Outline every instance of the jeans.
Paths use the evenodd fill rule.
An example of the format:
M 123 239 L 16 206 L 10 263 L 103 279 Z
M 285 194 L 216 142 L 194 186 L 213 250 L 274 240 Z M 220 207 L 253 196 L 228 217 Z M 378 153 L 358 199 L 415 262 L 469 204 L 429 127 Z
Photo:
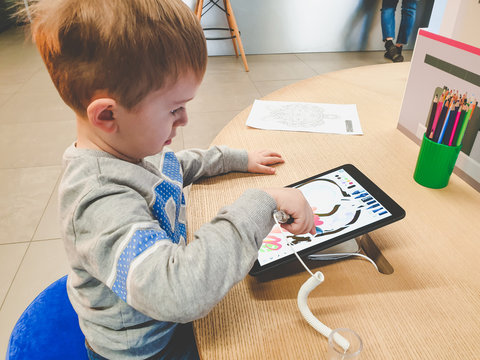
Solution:
M 148 360 L 199 360 L 199 356 L 194 336 L 192 323 L 178 325 L 172 341 L 159 353 L 147 359 Z M 90 347 L 86 345 L 86 348 L 89 360 L 110 360 L 94 352 Z
M 406 44 L 411 33 L 415 20 L 417 4 L 417 0 L 402 0 L 401 21 L 396 42 L 398 44 Z M 383 40 L 390 38 L 395 39 L 395 15 L 396 7 L 399 1 L 399 0 L 382 0 L 381 21 Z

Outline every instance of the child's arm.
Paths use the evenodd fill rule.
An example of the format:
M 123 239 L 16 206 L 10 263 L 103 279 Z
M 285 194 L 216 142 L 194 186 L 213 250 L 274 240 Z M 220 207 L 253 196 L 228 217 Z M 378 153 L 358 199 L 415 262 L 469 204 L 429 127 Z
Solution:
M 186 186 L 194 182 L 202 177 L 210 177 L 234 171 L 238 171 L 243 172 L 247 171 L 248 161 L 248 154 L 246 150 L 232 149 L 226 146 L 213 146 L 207 150 L 197 149 L 182 150 L 175 154 L 182 167 L 183 173 L 183 185 Z
M 85 269 L 90 276 L 105 284 L 118 297 L 137 310 L 157 320 L 176 322 L 188 322 L 201 317 L 208 313 L 214 305 L 220 301 L 232 286 L 245 277 L 257 257 L 258 250 L 264 238 L 274 225 L 272 214 L 276 207 L 275 199 L 264 191 L 251 189 L 247 191 L 232 204 L 221 209 L 211 222 L 204 224 L 194 235 L 195 240 L 187 245 L 174 243 L 162 224 L 152 216 L 148 205 L 140 195 L 127 187 L 112 185 L 86 194 L 74 211 L 73 227 L 74 240 L 67 243 L 75 248 L 67 251 L 76 255 L 71 267 Z M 107 303 L 113 300 L 105 299 Z
M 280 154 L 268 150 L 264 150 L 248 152 L 244 150 L 232 149 L 225 146 L 215 146 L 207 150 L 194 149 L 190 150 L 184 150 L 176 153 L 177 158 L 182 166 L 184 182 L 184 187 L 204 176 L 210 177 L 234 171 L 259 173 L 270 174 L 274 174 L 276 170 L 270 166 L 284 162 Z
M 85 195 L 74 212 L 74 227 L 75 241 L 68 246 L 75 246 L 76 258 L 72 266 L 85 269 L 93 278 L 106 284 L 112 291 L 111 295 L 104 293 L 107 297 L 116 295 L 135 309 L 157 320 L 177 322 L 188 322 L 204 316 L 223 298 L 230 288 L 245 277 L 256 259 L 263 240 L 273 226 L 273 210 L 281 208 L 296 219 L 289 232 L 304 233 L 313 228 L 313 213 L 298 189 L 272 189 L 265 191 L 252 189 L 245 192 L 232 204 L 221 209 L 215 218 L 201 227 L 194 235 L 195 240 L 186 245 L 173 243 L 158 221 L 152 217 L 148 205 L 139 194 L 124 186 L 112 185 Z

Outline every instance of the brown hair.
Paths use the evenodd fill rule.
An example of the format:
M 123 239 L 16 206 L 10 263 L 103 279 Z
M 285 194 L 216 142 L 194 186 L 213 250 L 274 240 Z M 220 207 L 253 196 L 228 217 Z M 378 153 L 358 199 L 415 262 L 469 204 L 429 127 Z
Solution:
M 160 88 L 183 73 L 190 70 L 201 79 L 205 71 L 207 58 L 206 45 L 202 28 L 191 10 L 180 0 L 43 0 L 35 3 L 30 9 L 32 16 L 32 35 L 48 70 L 54 84 L 65 103 L 81 116 L 86 115 L 86 108 L 97 90 L 104 90 L 123 106 L 130 110 L 149 93 Z

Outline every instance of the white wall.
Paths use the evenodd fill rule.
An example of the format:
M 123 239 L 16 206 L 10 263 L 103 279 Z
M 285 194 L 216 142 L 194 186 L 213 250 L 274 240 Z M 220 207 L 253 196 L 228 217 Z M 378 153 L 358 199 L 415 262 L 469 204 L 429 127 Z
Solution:
M 478 47 L 480 47 L 480 29 L 479 25 L 480 19 L 480 2 L 477 0 L 436 0 L 433 7 L 431 19 L 428 30 L 453 39 Z
M 442 25 L 443 17 L 448 0 L 436 0 L 434 3 L 429 23 L 428 28 L 427 30 L 431 32 L 439 34 L 441 26 Z
M 476 0 L 462 0 L 458 11 L 454 28 L 453 27 L 452 38 L 477 47 L 480 47 L 480 3 Z

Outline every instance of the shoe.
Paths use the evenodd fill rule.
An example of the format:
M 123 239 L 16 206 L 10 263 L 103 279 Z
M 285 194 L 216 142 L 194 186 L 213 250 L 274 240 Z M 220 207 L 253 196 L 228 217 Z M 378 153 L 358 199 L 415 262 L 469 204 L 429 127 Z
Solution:
M 386 51 L 384 55 L 384 57 L 389 59 L 393 61 L 394 62 L 403 62 L 405 58 L 401 55 L 402 47 L 399 47 L 395 46 L 391 40 L 387 40 L 385 44 Z

